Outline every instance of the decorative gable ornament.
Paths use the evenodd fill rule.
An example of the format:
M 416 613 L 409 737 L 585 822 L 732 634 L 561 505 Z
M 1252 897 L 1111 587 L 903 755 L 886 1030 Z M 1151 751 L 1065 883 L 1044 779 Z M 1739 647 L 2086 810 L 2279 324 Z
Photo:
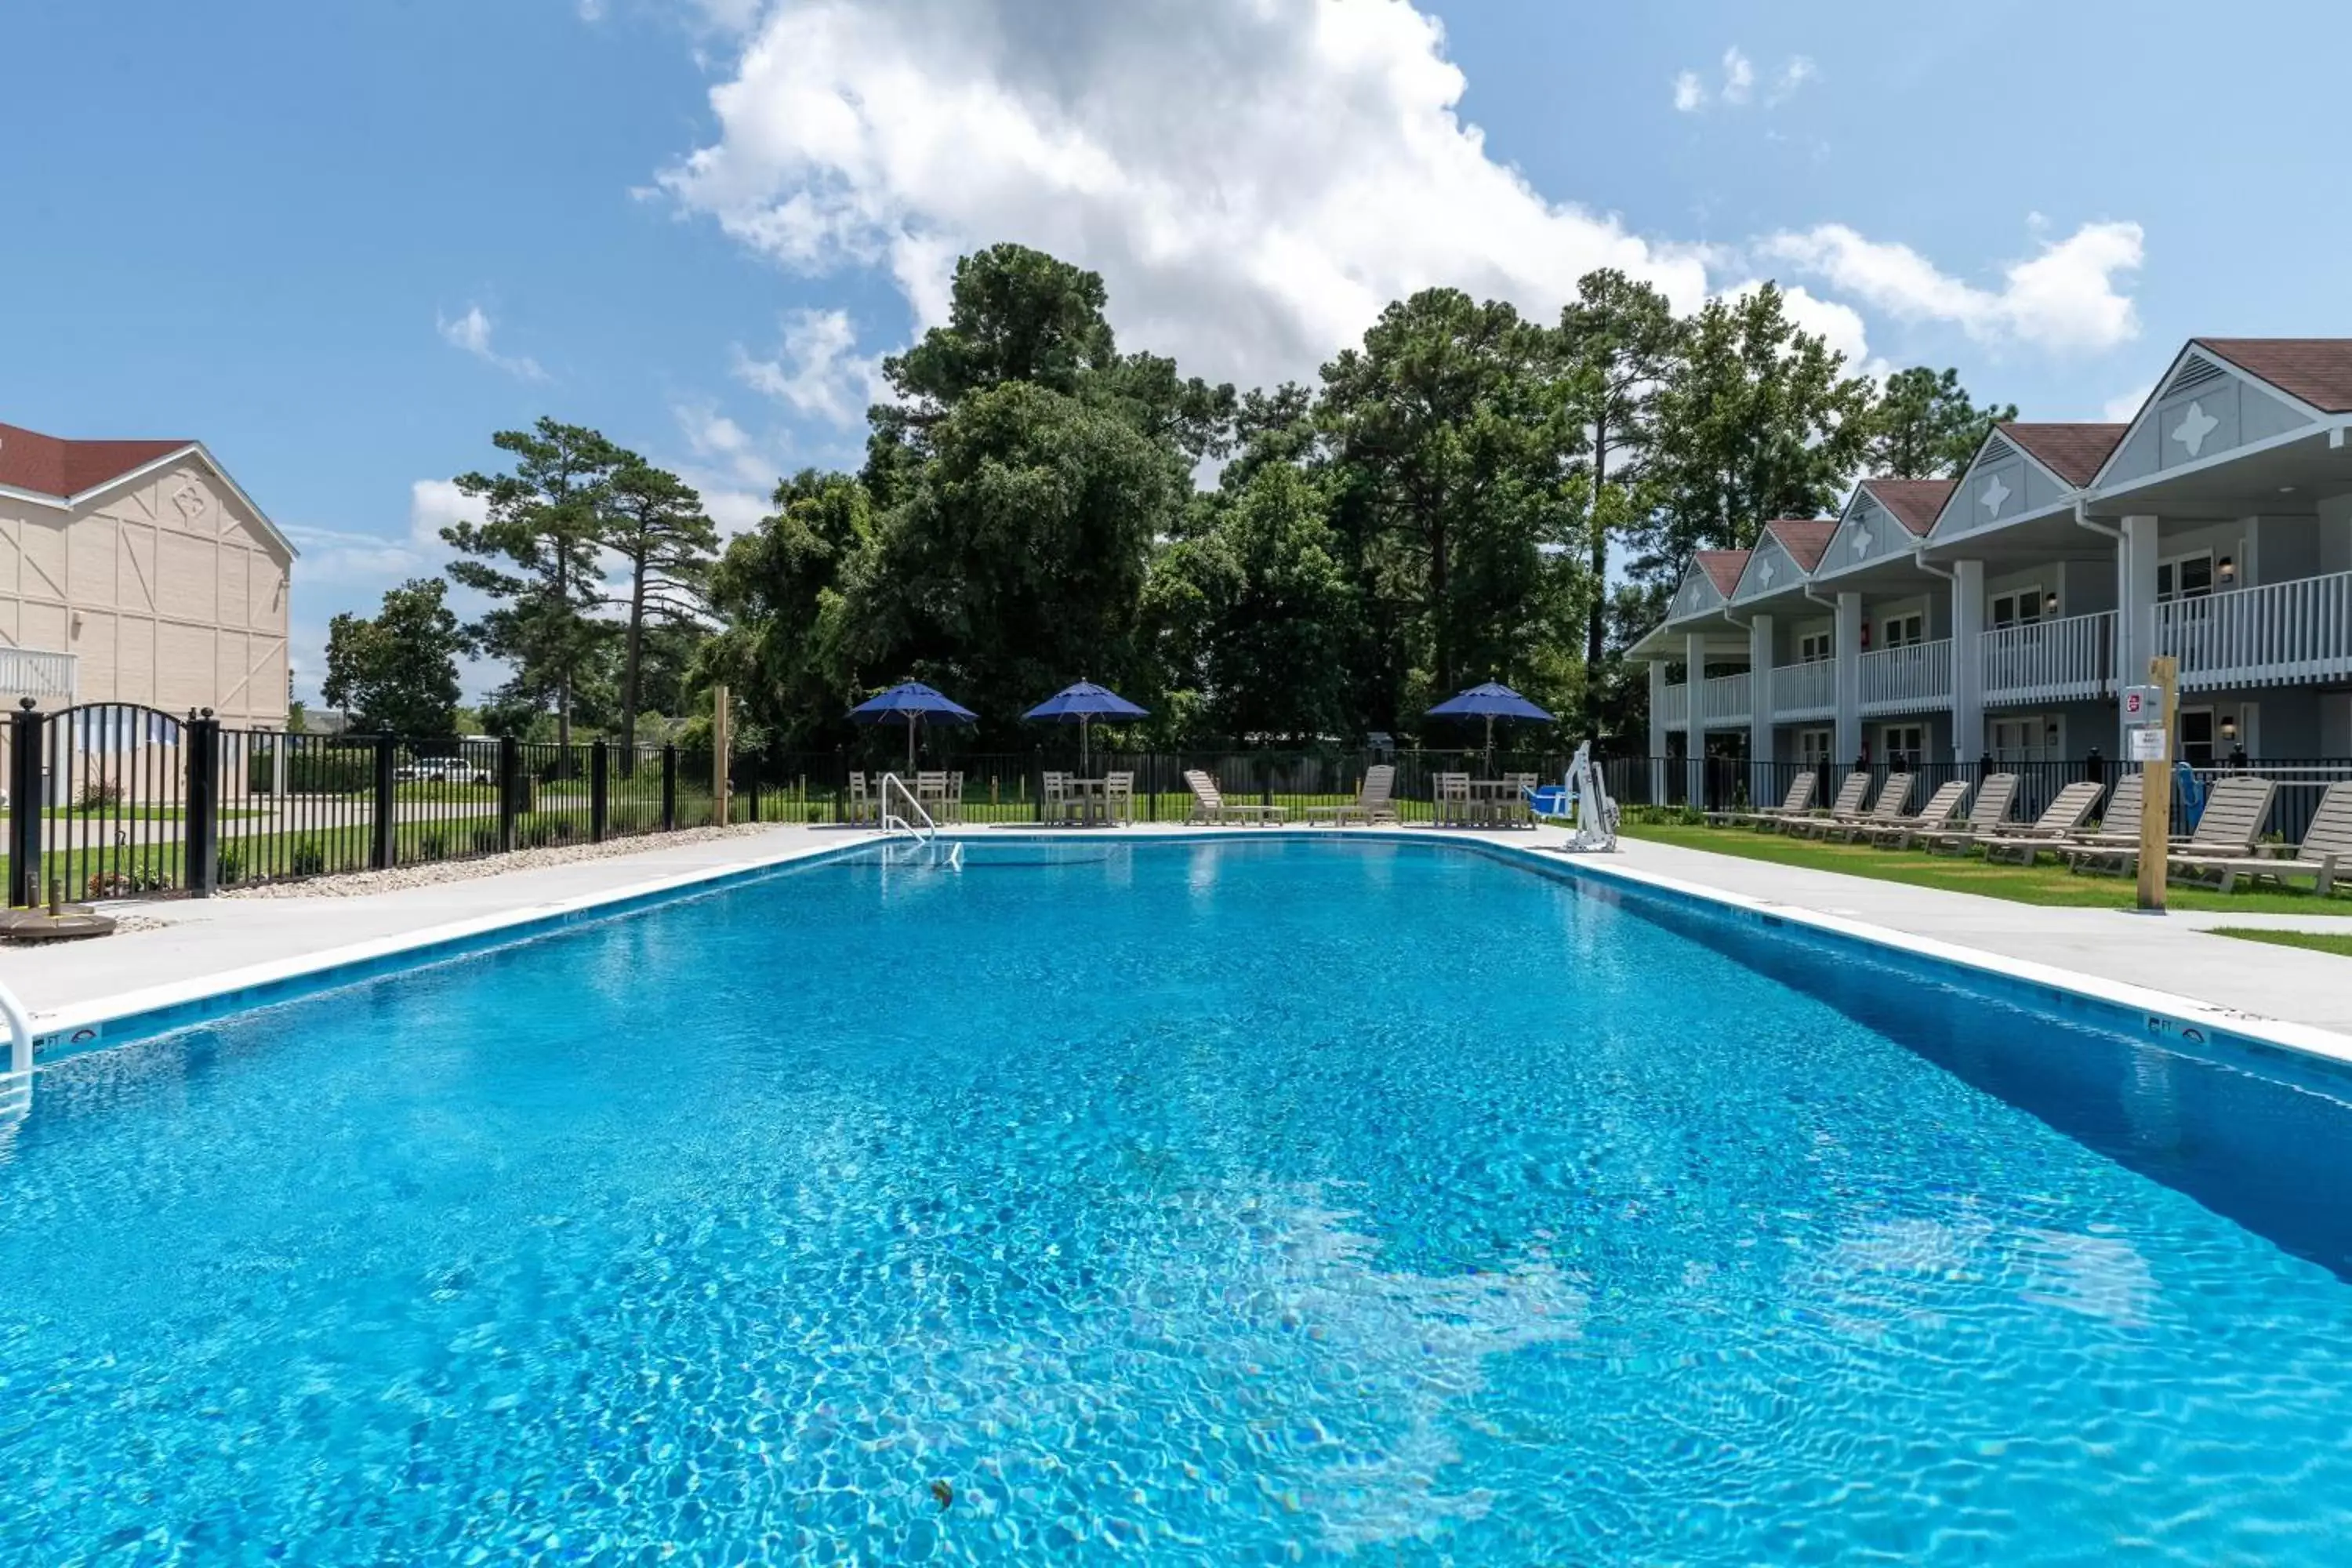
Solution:
M 1851 537 L 1850 548 L 1857 557 L 1866 554 L 1873 547 L 1874 542 L 1867 526 L 1856 527 Z
M 2220 420 L 2202 410 L 2201 402 L 2192 401 L 2172 434 L 2172 438 L 2182 445 L 2190 458 L 2200 456 L 2203 441 L 2218 427 Z
M 1775 569 L 1771 562 L 1768 560 L 1759 567 L 1759 579 L 1762 584 L 1769 587 L 1776 575 Z
M 1999 476 L 1995 474 L 1980 494 L 1980 502 L 1990 515 L 1998 515 L 2005 503 L 2012 493 Z
M 171 500 L 174 507 L 185 521 L 194 522 L 205 512 L 206 496 L 201 487 L 191 480 L 184 483 L 173 492 Z

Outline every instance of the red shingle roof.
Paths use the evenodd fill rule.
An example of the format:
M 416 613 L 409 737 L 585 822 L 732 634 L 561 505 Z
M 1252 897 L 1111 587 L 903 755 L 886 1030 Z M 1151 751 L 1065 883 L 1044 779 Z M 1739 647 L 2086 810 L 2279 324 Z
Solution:
M 2121 440 L 2128 426 L 2121 424 L 2004 423 L 1995 428 L 2066 482 L 2077 487 L 2088 484 Z
M 1927 535 L 1958 482 L 1956 479 L 1874 479 L 1863 481 L 1864 488 L 1893 516 L 1916 536 Z
M 1696 562 L 1706 573 L 1721 595 L 1727 599 L 1734 591 L 1750 552 L 1746 550 L 1702 550 L 1696 552 Z
M 194 444 L 187 440 L 68 440 L 51 437 L 0 422 L 0 485 L 60 499 L 76 496 Z
M 1837 525 L 1836 520 L 1778 519 L 1766 524 L 1766 529 L 1783 547 L 1803 570 L 1809 574 L 1817 567 L 1835 531 Z
M 2352 339 L 2231 339 L 2197 338 L 2190 341 L 2251 374 L 2327 414 L 2352 412 Z

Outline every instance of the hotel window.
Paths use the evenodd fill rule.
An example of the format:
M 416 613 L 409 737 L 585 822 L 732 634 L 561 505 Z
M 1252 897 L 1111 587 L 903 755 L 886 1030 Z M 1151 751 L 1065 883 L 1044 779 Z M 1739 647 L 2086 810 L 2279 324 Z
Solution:
M 1996 595 L 1991 599 L 1990 615 L 1992 626 L 1997 629 L 2014 626 L 2032 624 L 2042 619 L 2045 598 L 2038 585 Z
M 1923 724 L 1887 724 L 1880 729 L 1882 753 L 1886 763 L 1893 767 L 1917 768 L 1925 759 L 1927 745 L 1927 730 Z
M 1913 613 L 1908 615 L 1886 617 L 1882 624 L 1883 647 L 1893 648 L 1915 645 L 1924 641 L 1925 617 L 1923 614 Z
M 1798 640 L 1798 658 L 1801 663 L 1826 661 L 1833 658 L 1833 634 L 1827 630 L 1801 634 Z
M 2210 708 L 2179 710 L 2178 716 L 2179 733 L 2175 745 L 2175 756 L 2196 768 L 2211 768 L 2215 761 L 2215 714 Z
M 1833 730 L 1827 728 L 1811 728 L 1798 731 L 1795 737 L 1798 759 L 1801 764 L 1807 767 L 1817 767 L 1831 756 L 1833 742 Z
M 2214 565 L 2212 553 L 2209 551 L 2160 562 L 2158 568 L 2157 596 L 2159 602 L 2207 596 L 2214 592 Z

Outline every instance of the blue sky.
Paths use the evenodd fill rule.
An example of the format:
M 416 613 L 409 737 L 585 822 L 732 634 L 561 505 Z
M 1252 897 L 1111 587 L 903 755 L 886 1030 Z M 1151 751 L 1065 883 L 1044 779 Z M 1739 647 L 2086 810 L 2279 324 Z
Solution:
M 63 436 L 199 436 L 306 552 L 295 575 L 296 663 L 310 691 L 325 619 L 438 563 L 453 473 L 494 461 L 487 433 L 545 412 L 586 423 L 686 471 L 738 527 L 784 468 L 856 460 L 874 363 L 934 314 L 954 254 L 999 237 L 1034 242 L 1106 272 L 1123 337 L 1223 378 L 1303 376 L 1398 291 L 1446 281 L 1549 315 L 1584 268 L 1607 260 L 1654 277 L 1685 302 L 1769 276 L 1801 289 L 1809 319 L 1869 366 L 1957 363 L 1970 387 L 2045 418 L 2096 418 L 2146 386 L 2189 333 L 2352 335 L 2339 279 L 2347 238 L 2331 78 L 2352 30 L 2337 5 L 2151 9 L 2092 0 L 1951 7 L 1327 0 L 405 0 L 394 4 L 16 0 L 0 117 L 12 242 L 0 248 L 1 418 Z

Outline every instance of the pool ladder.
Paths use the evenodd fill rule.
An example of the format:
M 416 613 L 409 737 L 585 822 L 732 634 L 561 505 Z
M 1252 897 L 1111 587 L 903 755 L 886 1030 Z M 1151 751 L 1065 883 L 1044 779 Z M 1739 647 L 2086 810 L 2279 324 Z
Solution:
M 933 850 L 932 862 L 961 865 L 961 842 L 950 841 L 945 857 L 939 856 L 938 826 L 911 789 L 895 773 L 884 773 L 881 778 L 878 794 L 879 825 L 889 838 L 907 837 L 920 847 Z M 893 792 L 912 816 L 902 816 L 893 808 Z
M 18 997 L 4 982 L 0 982 L 0 1018 L 5 1018 L 9 1038 L 8 1068 L 0 1074 L 0 1120 L 16 1120 L 30 1110 L 34 1062 L 34 1037 L 29 1014 Z

